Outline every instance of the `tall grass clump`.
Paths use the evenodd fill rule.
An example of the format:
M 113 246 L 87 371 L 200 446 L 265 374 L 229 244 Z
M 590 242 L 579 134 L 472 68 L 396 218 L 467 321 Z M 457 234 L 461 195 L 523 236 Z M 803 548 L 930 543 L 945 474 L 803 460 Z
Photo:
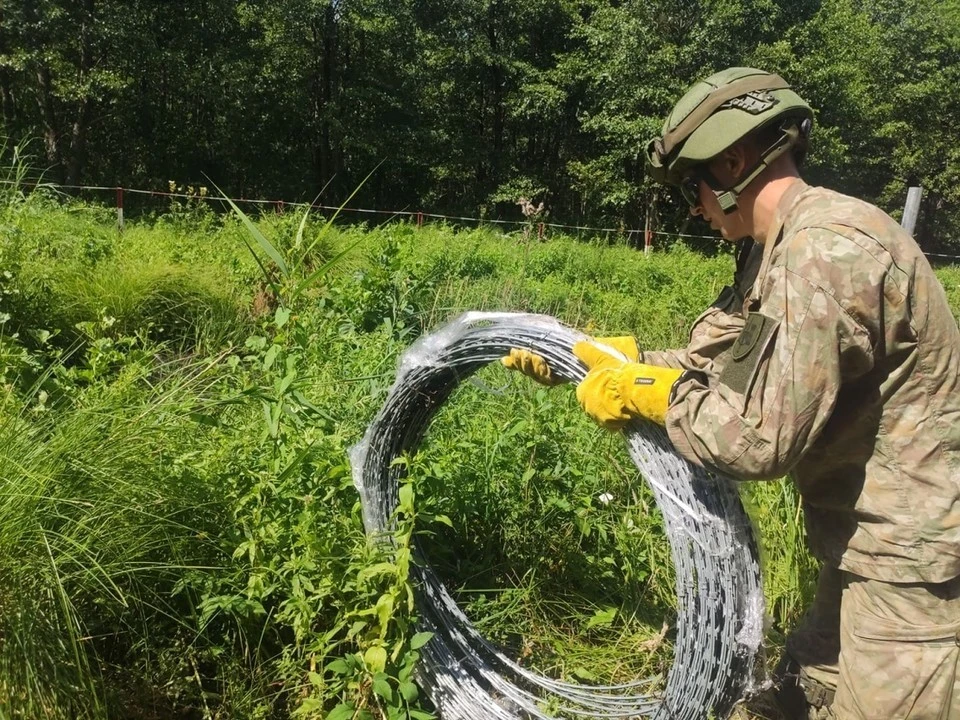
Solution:
M 53 187 L 42 183 L 42 174 L 35 171 L 28 143 L 15 141 L 6 136 L 0 136 L 0 221 L 7 222 L 12 220 L 33 202 L 41 197 Z
M 177 458 L 190 447 L 195 452 L 197 437 L 188 413 L 207 380 L 201 367 L 178 372 L 161 381 L 145 367 L 132 362 L 108 387 L 79 389 L 67 408 L 47 408 L 43 393 L 18 401 L 6 394 L 0 434 L 0 606 L 0 705 L 14 717 L 103 717 L 118 699 L 109 697 L 105 677 L 131 663 L 146 662 L 189 623 L 191 599 L 173 592 L 184 572 L 220 561 L 216 543 L 222 511 L 213 493 Z M 148 628 L 153 641 L 144 656 L 136 659 L 138 640 Z
M 68 337 L 87 323 L 96 322 L 105 316 L 112 319 L 113 333 L 122 336 L 140 335 L 153 341 L 164 342 L 178 349 L 216 349 L 243 339 L 242 307 L 237 297 L 213 275 L 178 264 L 157 262 L 145 264 L 128 259 L 111 260 L 91 270 L 66 272 L 57 278 L 51 290 L 59 294 L 57 302 L 62 314 L 57 318 L 61 333 Z

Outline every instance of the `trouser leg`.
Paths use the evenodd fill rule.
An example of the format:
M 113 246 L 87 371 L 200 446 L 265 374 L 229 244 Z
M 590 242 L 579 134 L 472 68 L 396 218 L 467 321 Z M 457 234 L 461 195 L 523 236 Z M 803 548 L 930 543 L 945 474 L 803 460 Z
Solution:
M 960 720 L 960 577 L 946 583 L 889 583 L 865 578 L 826 567 L 820 573 L 815 601 L 795 631 L 787 639 L 786 655 L 775 673 L 775 698 L 783 717 L 793 720 Z
M 841 647 L 838 685 L 834 710 L 838 720 L 873 720 L 877 718 L 920 720 L 957 720 L 960 716 L 960 578 L 937 584 L 895 584 L 849 575 L 841 612 Z
M 785 654 L 775 673 L 776 699 L 785 717 L 791 720 L 806 720 L 831 717 L 830 711 L 839 680 L 841 603 L 845 581 L 844 573 L 835 568 L 825 566 L 821 569 L 814 601 L 796 629 L 787 638 Z

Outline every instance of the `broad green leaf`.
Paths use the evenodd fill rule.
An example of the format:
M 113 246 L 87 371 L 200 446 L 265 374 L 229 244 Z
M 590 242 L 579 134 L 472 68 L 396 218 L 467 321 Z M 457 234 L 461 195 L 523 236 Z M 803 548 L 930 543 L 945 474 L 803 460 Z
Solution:
M 378 695 L 391 704 L 394 702 L 394 691 L 388 680 L 387 676 L 382 673 L 378 673 L 374 678 L 372 685 L 373 692 Z
M 418 632 L 410 639 L 410 648 L 413 650 L 417 650 L 422 647 L 433 637 L 434 633 L 430 632 Z
M 392 595 L 385 593 L 377 600 L 376 609 L 377 615 L 380 626 L 380 631 L 381 637 L 384 637 L 388 629 L 389 623 L 392 618 L 394 609 L 394 599 Z
M 350 720 L 354 716 L 356 709 L 352 703 L 341 703 L 334 708 L 327 717 L 326 720 Z
M 617 608 L 613 607 L 607 607 L 609 608 L 600 609 L 595 612 L 587 622 L 586 626 L 587 628 L 600 627 L 605 627 L 611 625 L 617 614 Z
M 263 365 L 264 370 L 270 370 L 272 367 L 281 349 L 280 345 L 273 344 L 267 351 L 264 356 Z
M 398 689 L 403 698 L 408 702 L 415 702 L 419 694 L 417 686 L 413 683 L 408 681 L 400 682 Z
M 527 428 L 527 422 L 522 420 L 516 422 L 511 426 L 502 434 L 501 438 L 504 439 L 509 438 L 521 432 Z
M 364 661 L 368 669 L 373 673 L 382 672 L 385 668 L 387 660 L 387 652 L 385 648 L 381 646 L 372 646 L 365 651 L 364 656 Z
M 372 578 L 382 575 L 391 575 L 395 574 L 397 569 L 395 564 L 390 562 L 379 562 L 361 569 L 357 576 L 359 582 L 364 582 Z
M 412 513 L 414 506 L 414 497 L 415 495 L 413 485 L 407 482 L 399 487 L 398 496 L 399 503 L 398 508 L 401 512 Z
M 590 672 L 581 666 L 578 666 L 572 670 L 572 674 L 582 680 L 589 682 L 596 682 L 597 678 L 594 674 Z
M 335 674 L 343 676 L 350 674 L 352 669 L 345 659 L 339 658 L 332 661 L 325 666 L 327 670 Z

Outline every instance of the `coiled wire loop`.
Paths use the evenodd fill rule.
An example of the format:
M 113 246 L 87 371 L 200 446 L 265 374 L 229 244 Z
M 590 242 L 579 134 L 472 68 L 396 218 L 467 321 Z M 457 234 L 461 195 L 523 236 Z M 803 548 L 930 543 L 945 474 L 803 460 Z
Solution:
M 733 481 L 677 457 L 663 428 L 638 420 L 624 429 L 629 455 L 648 484 L 663 515 L 676 572 L 677 624 L 673 663 L 661 693 L 650 678 L 615 686 L 578 685 L 547 678 L 517 664 L 486 640 L 474 628 L 430 567 L 420 562 L 413 570 L 418 610 L 423 626 L 435 634 L 423 649 L 418 678 L 444 720 L 510 720 L 518 718 L 586 717 L 601 718 L 653 717 L 662 720 L 700 720 L 709 716 L 726 717 L 734 704 L 752 684 L 754 660 L 762 637 L 763 600 L 759 564 L 751 527 Z M 361 495 L 367 532 L 386 533 L 396 504 L 401 470 L 392 461 L 416 450 L 429 422 L 459 383 L 483 366 L 504 356 L 512 348 L 525 348 L 545 357 L 554 375 L 578 383 L 587 370 L 571 352 L 574 343 L 587 337 L 547 316 L 503 313 L 469 313 L 419 340 L 401 357 L 398 375 L 379 414 L 369 426 L 363 440 L 351 450 L 354 478 Z

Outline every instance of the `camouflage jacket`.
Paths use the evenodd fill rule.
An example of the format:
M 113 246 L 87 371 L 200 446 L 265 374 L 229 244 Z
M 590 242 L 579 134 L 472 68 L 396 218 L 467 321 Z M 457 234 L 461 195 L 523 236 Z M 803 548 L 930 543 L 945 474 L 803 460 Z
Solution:
M 739 310 L 712 316 L 728 326 L 709 359 L 694 347 L 671 358 L 687 371 L 676 384 L 667 417 L 667 431 L 680 454 L 741 479 L 770 479 L 790 474 L 802 494 L 810 548 L 822 561 L 865 577 L 892 582 L 941 582 L 960 575 L 960 333 L 943 290 L 917 244 L 888 216 L 873 205 L 797 180 L 782 198 L 765 243 L 758 275 Z

